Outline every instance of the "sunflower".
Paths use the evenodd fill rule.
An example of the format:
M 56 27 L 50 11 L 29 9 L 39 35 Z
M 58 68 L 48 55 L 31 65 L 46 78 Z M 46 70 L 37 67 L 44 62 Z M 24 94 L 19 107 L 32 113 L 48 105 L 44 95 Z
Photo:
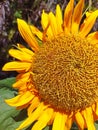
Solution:
M 18 89 L 18 94 L 15 98 L 5 100 L 6 103 L 19 109 L 27 108 L 27 118 L 23 122 L 16 130 L 21 130 L 35 122 L 31 130 L 41 130 L 48 125 L 52 125 L 52 130 L 70 130 L 73 122 L 76 122 L 80 130 L 87 128 L 89 130 L 95 130 L 94 121 L 98 120 L 98 32 L 90 32 L 95 22 L 98 15 L 98 10 L 91 12 L 86 12 L 84 20 L 82 15 L 84 4 L 84 0 L 80 0 L 74 8 L 74 0 L 70 0 L 64 12 L 64 16 L 62 16 L 62 12 L 59 5 L 56 6 L 56 11 L 55 15 L 51 12 L 48 14 L 43 11 L 41 17 L 42 32 L 34 26 L 28 24 L 23 20 L 19 19 L 17 20 L 18 26 L 19 31 L 22 36 L 29 46 L 28 48 L 20 44 L 17 44 L 17 48 L 13 48 L 9 50 L 9 54 L 17 60 L 12 61 L 4 65 L 3 70 L 6 71 L 18 71 L 18 76 L 16 77 L 16 81 L 13 85 L 14 89 Z M 39 46 L 39 41 L 43 43 Z

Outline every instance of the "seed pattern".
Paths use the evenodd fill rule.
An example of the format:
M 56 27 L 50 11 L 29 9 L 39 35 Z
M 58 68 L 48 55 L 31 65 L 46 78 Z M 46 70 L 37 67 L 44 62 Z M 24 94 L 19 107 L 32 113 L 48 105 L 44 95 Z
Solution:
M 97 101 L 98 101 L 98 48 L 85 38 L 82 38 L 78 36 L 72 35 L 66 35 L 68 36 L 61 35 L 50 41 L 45 42 L 41 47 L 39 51 L 35 55 L 35 57 L 32 69 L 33 73 L 33 81 L 35 85 L 35 87 L 38 91 L 40 96 L 41 96 L 43 101 L 46 101 L 54 107 L 58 109 L 66 111 L 66 112 L 75 111 L 79 109 L 83 109 L 91 105 Z

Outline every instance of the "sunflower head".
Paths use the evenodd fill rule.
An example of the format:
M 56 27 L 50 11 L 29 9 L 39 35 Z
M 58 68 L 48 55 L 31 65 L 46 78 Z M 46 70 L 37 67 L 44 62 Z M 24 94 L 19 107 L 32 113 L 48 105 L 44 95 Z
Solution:
M 13 49 L 9 50 L 10 55 L 17 59 L 17 60 L 7 63 L 2 69 L 6 71 L 14 70 L 19 73 L 16 79 L 16 83 L 12 86 L 18 89 L 19 94 L 15 97 L 6 101 L 9 105 L 14 106 L 20 109 L 27 108 L 27 112 L 28 116 L 26 120 L 21 124 L 17 130 L 20 130 L 28 126 L 36 120 L 31 130 L 41 130 L 47 125 L 53 125 L 52 130 L 70 130 L 73 122 L 77 122 L 77 124 L 80 130 L 83 130 L 84 128 L 88 128 L 88 130 L 95 130 L 94 121 L 98 119 L 98 32 L 90 32 L 95 22 L 98 15 L 98 10 L 90 13 L 86 13 L 84 21 L 82 18 L 83 9 L 84 5 L 84 0 L 80 0 L 74 8 L 74 0 L 70 0 L 64 12 L 64 16 L 62 18 L 62 12 L 59 5 L 56 6 L 56 11 L 55 16 L 51 11 L 48 15 L 44 10 L 41 17 L 41 22 L 43 31 L 42 32 L 35 27 L 26 23 L 25 21 L 19 19 L 17 20 L 18 26 L 20 33 L 31 49 L 27 49 L 27 48 L 19 44 L 18 45 L 17 49 Z M 43 43 L 39 47 L 38 39 Z
M 66 35 L 61 35 L 52 40 L 45 42 L 37 53 L 36 53 L 33 65 L 33 70 L 32 68 L 33 76 L 33 80 L 35 88 L 37 89 L 40 95 L 44 101 L 46 101 L 58 109 L 61 109 L 69 112 L 74 111 L 76 111 L 81 108 L 85 108 L 91 105 L 97 100 L 98 100 L 98 91 L 97 93 L 98 86 L 97 88 L 98 78 L 97 74 L 98 72 L 98 48 L 97 48 L 88 40 L 84 38 L 82 38 L 76 35 L 70 35 L 64 36 Z

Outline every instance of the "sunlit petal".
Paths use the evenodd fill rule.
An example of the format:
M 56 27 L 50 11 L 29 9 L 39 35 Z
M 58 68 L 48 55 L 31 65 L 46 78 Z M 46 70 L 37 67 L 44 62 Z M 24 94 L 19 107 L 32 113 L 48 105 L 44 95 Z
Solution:
M 87 39 L 91 41 L 92 44 L 94 44 L 98 45 L 98 31 L 96 32 L 90 33 L 87 37 Z

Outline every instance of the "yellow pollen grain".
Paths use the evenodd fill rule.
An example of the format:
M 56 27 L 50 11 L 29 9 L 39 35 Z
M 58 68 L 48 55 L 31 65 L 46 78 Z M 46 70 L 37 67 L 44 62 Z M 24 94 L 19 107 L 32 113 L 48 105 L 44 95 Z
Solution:
M 42 45 L 39 51 L 35 55 L 32 72 L 33 70 L 33 80 L 35 87 L 38 91 L 43 101 L 48 103 L 52 106 L 58 109 L 60 109 L 66 111 L 66 112 L 75 111 L 79 109 L 84 109 L 84 108 L 89 106 L 96 102 L 98 99 L 98 49 L 85 38 L 82 38 L 78 36 L 70 35 L 66 35 L 68 36 L 61 35 L 56 38 L 46 42 Z

